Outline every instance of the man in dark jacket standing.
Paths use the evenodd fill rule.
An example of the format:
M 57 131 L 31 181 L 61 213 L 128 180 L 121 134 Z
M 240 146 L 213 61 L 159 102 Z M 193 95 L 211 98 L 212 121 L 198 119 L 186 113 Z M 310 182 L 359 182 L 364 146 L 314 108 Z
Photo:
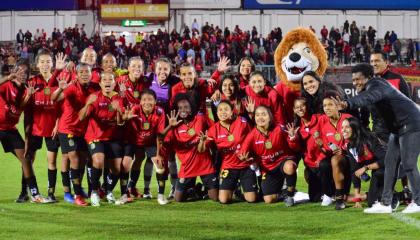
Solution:
M 373 78 L 373 67 L 368 64 L 359 64 L 352 68 L 352 76 L 353 84 L 358 92 L 358 95 L 344 101 L 336 99 L 336 102 L 342 110 L 347 109 L 356 109 L 372 105 L 376 107 L 378 112 L 382 114 L 386 127 L 390 132 L 387 152 L 385 158 L 385 180 L 381 203 L 374 204 L 371 208 L 365 209 L 364 213 L 392 213 L 392 209 L 391 205 L 393 194 L 393 189 L 396 178 L 400 157 L 409 180 L 412 185 L 413 201 L 410 205 L 403 210 L 402 213 L 413 213 L 420 212 L 420 177 L 417 165 L 417 160 L 420 153 L 420 147 L 418 141 L 420 138 L 420 109 L 414 102 L 392 86 L 384 79 L 380 78 Z

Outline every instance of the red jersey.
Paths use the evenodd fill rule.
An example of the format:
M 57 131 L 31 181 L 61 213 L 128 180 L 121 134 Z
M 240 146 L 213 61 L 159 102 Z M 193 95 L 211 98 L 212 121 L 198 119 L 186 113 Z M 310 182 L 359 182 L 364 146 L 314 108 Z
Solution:
M 246 119 L 242 117 L 237 117 L 231 124 L 229 129 L 222 126 L 219 122 L 214 125 L 209 129 L 207 134 L 210 139 L 213 139 L 208 141 L 209 144 L 215 144 L 219 153 L 221 154 L 222 160 L 222 169 L 241 169 L 249 166 L 251 162 L 241 161 L 237 156 L 237 151 L 241 144 L 245 139 L 251 130 L 251 128 Z
M 24 86 L 19 87 L 12 82 L 8 81 L 0 85 L 0 131 L 11 130 L 16 130 L 16 125 L 19 121 L 20 116 L 22 112 L 19 106 L 20 102 L 22 101 L 23 97 L 26 93 Z
M 205 175 L 215 173 L 215 170 L 212 163 L 210 154 L 208 150 L 202 153 L 198 152 L 197 148 L 199 141 L 199 136 L 200 132 L 204 132 L 209 126 L 208 120 L 203 113 L 198 113 L 188 125 L 184 123 L 179 124 L 176 128 L 171 129 L 166 136 L 164 142 L 168 149 L 173 149 L 181 163 L 181 166 L 178 174 L 180 178 L 187 178 Z
M 117 92 L 112 93 L 111 97 L 105 96 L 101 90 L 92 94 L 97 95 L 97 100 L 89 106 L 87 113 L 88 118 L 88 122 L 87 129 L 85 134 L 85 138 L 88 143 L 95 141 L 104 141 L 115 140 L 119 139 L 118 133 L 117 116 L 117 110 L 112 107 L 112 102 L 117 100 L 120 104 L 120 107 L 123 108 L 122 101 Z
M 134 105 L 133 109 L 133 114 L 138 116 L 129 121 L 125 129 L 126 135 L 125 133 L 126 139 L 128 143 L 147 147 L 156 145 L 157 135 L 162 132 L 165 128 L 165 113 L 163 109 L 156 106 L 152 113 L 148 116 L 145 115 L 140 105 Z
M 323 142 L 323 147 L 327 150 L 327 154 L 332 155 L 332 151 L 328 144 L 332 143 L 335 144 L 338 148 L 343 148 L 344 144 L 344 139 L 341 133 L 342 127 L 342 122 L 347 118 L 351 117 L 351 114 L 342 113 L 341 114 L 336 126 L 333 125 L 328 117 L 324 114 L 321 115 L 318 120 L 319 122 L 319 128 L 321 131 L 321 138 Z
M 303 153 L 304 157 L 304 162 L 307 167 L 314 168 L 318 168 L 319 164 L 321 160 L 325 159 L 325 154 L 321 150 L 321 149 L 316 143 L 316 139 L 320 138 L 320 132 L 318 123 L 318 119 L 320 115 L 314 114 L 311 118 L 310 122 L 306 124 L 301 120 L 300 127 L 298 131 L 298 135 L 293 139 L 288 138 L 289 145 L 293 150 L 297 152 L 299 151 Z
M 131 108 L 134 104 L 139 104 L 140 102 L 139 96 L 142 91 L 150 87 L 151 83 L 145 76 L 142 76 L 137 82 L 133 82 L 130 80 L 128 75 L 123 75 L 119 77 L 118 77 L 116 82 L 118 82 L 116 86 L 115 91 L 119 92 L 119 85 L 122 84 L 124 85 L 126 89 L 124 99 L 126 107 L 127 106 Z
M 261 94 L 256 94 L 249 85 L 245 87 L 245 92 L 247 96 L 248 96 L 255 101 L 255 108 L 256 108 L 261 105 L 264 105 L 270 108 L 274 117 L 276 125 L 283 125 L 285 124 L 285 120 L 283 110 L 283 104 L 281 99 L 276 91 L 270 87 L 266 86 Z
M 281 82 L 276 85 L 274 89 L 276 90 L 282 100 L 284 107 L 284 111 L 287 122 L 292 122 L 294 117 L 293 107 L 294 105 L 294 101 L 300 96 L 300 92 L 297 92 L 293 91 L 287 86 L 282 82 Z
M 270 171 L 277 167 L 280 163 L 286 160 L 295 160 L 294 154 L 288 145 L 287 138 L 287 134 L 283 132 L 280 126 L 276 126 L 274 129 L 268 132 L 268 135 L 265 135 L 259 131 L 256 127 L 248 134 L 239 151 L 239 154 L 248 152 L 259 164 L 263 173 Z
M 56 76 L 51 77 L 48 82 L 41 75 L 37 75 L 27 81 L 30 83 L 35 85 L 35 89 L 38 89 L 32 96 L 31 100 L 26 108 L 25 114 L 31 114 L 32 120 L 32 130 L 31 134 L 34 136 L 51 137 L 53 130 L 55 126 L 58 115 L 59 108 L 57 102 L 51 101 L 51 95 L 58 87 L 57 85 L 51 86 L 54 81 Z
M 206 113 L 206 98 L 211 96 L 214 92 L 215 88 L 214 88 L 207 84 L 206 80 L 203 79 L 199 79 L 195 90 L 197 94 L 198 94 L 198 99 L 193 99 L 193 101 L 199 100 L 197 104 L 196 102 L 196 106 L 198 107 L 198 111 L 203 112 L 201 113 Z M 174 85 L 171 89 L 171 96 L 170 105 L 172 106 L 174 102 L 175 96 L 180 93 L 192 93 L 194 90 L 192 89 L 186 89 L 181 81 Z M 191 95 L 194 97 L 194 94 Z
M 82 86 L 79 82 L 75 82 L 77 83 L 72 84 L 65 89 L 63 93 L 64 95 L 64 100 L 62 108 L 62 114 L 59 120 L 58 128 L 58 132 L 62 133 L 71 134 L 77 136 L 82 137 L 86 129 L 88 121 L 87 120 L 81 121 L 79 119 L 79 111 L 84 107 L 87 97 L 96 90 L 89 84 L 88 86 Z
M 244 78 L 242 75 L 237 76 L 237 77 L 239 80 L 239 86 L 241 90 L 245 89 L 246 85 L 247 87 L 249 83 L 249 80 Z M 217 84 L 220 84 L 223 73 L 220 72 L 216 69 L 211 76 L 211 80 L 212 79 L 216 80 Z

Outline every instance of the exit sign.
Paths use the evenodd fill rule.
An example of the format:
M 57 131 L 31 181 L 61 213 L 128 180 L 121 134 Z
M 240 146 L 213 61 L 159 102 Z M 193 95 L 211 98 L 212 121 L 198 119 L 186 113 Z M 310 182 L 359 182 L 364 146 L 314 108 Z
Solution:
M 139 27 L 147 25 L 147 21 L 141 20 L 122 20 L 122 26 L 127 27 Z

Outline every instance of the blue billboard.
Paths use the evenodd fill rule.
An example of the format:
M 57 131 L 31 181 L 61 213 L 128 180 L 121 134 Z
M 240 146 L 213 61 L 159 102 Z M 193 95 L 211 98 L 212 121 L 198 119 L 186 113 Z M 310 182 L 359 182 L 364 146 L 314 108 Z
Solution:
M 301 10 L 320 9 L 351 10 L 420 10 L 420 0 L 383 0 L 379 1 L 369 0 L 244 0 L 244 9 L 297 9 Z
M 23 0 L 0 0 L 0 11 L 7 11 L 14 10 L 19 11 L 42 10 L 74 10 L 78 8 L 78 0 Z

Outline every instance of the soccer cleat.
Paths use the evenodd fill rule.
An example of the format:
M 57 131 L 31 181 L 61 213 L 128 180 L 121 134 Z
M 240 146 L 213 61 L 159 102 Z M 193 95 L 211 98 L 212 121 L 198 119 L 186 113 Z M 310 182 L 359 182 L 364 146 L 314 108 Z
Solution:
M 152 195 L 150 191 L 150 189 L 146 189 L 145 187 L 144 192 L 142 197 L 145 199 L 152 199 Z
M 100 206 L 100 197 L 98 193 L 93 191 L 91 194 L 90 200 L 91 206 L 98 207 Z
M 168 199 L 174 199 L 175 195 L 175 187 L 171 187 L 171 189 L 168 195 Z
M 133 197 L 135 199 L 140 199 L 142 198 L 142 194 L 139 192 L 137 188 L 129 188 L 128 191 L 129 195 Z
M 169 202 L 165 197 L 163 194 L 158 194 L 157 199 L 158 203 L 161 205 L 165 205 L 169 203 Z
M 333 199 L 330 197 L 324 194 L 322 198 L 321 206 L 329 206 L 333 203 Z
M 74 203 L 74 196 L 69 192 L 65 192 L 64 195 L 64 201 L 65 201 L 72 204 Z
M 131 198 L 129 198 L 127 194 L 123 194 L 119 199 L 115 201 L 115 205 L 123 205 L 127 203 L 129 203 L 133 201 Z
M 420 206 L 414 202 L 411 203 L 401 212 L 405 214 L 418 213 L 420 212 Z
M 338 210 L 342 210 L 346 208 L 346 204 L 345 206 L 344 200 L 337 200 L 336 202 L 335 209 Z
M 288 207 L 292 207 L 294 204 L 294 200 L 292 196 L 287 196 L 284 201 L 287 208 Z
M 76 195 L 74 200 L 74 204 L 80 206 L 88 206 L 88 204 L 85 199 L 82 195 Z
M 39 195 L 32 196 L 31 199 L 31 203 L 39 203 L 44 204 L 42 203 L 47 203 L 45 198 L 38 194 Z
M 104 189 L 101 187 L 98 189 L 98 194 L 100 198 L 100 199 L 104 199 L 106 194 L 105 193 Z
M 49 196 L 45 198 L 45 203 L 56 203 L 57 201 L 56 196 L 55 198 L 54 194 L 50 193 L 52 194 L 47 195 Z
M 115 203 L 116 200 L 112 192 L 109 192 L 106 196 L 106 198 L 109 204 L 110 203 Z
M 373 214 L 377 214 L 392 213 L 392 209 L 391 205 L 387 206 L 383 205 L 383 204 L 378 202 L 373 205 L 370 208 L 364 209 L 364 213 Z
M 25 192 L 21 192 L 18 197 L 15 201 L 17 203 L 25 203 L 25 202 L 29 201 L 29 197 L 27 193 Z

